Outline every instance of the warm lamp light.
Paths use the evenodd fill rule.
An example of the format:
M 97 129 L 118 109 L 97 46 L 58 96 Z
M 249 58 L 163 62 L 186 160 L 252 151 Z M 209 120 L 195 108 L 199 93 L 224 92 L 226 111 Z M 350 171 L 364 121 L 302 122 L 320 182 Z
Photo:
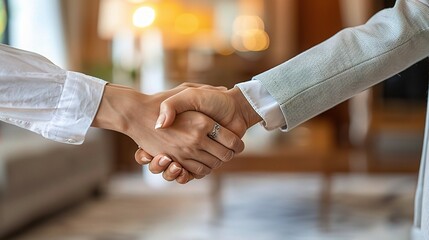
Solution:
M 199 20 L 194 14 L 188 13 L 183 13 L 176 18 L 175 23 L 175 31 L 181 34 L 191 34 L 197 32 L 198 29 L 200 24 Z
M 243 44 L 244 48 L 250 51 L 262 51 L 267 49 L 269 45 L 269 39 L 268 35 L 265 31 L 261 30 L 250 30 L 246 32 L 245 33 L 243 39 Z
M 264 30 L 265 28 L 263 20 L 258 16 L 238 16 L 235 20 L 233 24 L 233 31 L 238 32 L 245 30 L 253 29 L 257 29 Z
M 243 52 L 253 52 L 264 51 L 269 47 L 270 41 L 269 37 L 265 30 L 264 22 L 262 20 L 259 16 L 238 16 L 234 22 L 233 33 L 234 31 L 233 37 L 231 41 L 232 46 L 238 51 Z
M 155 20 L 156 16 L 156 12 L 155 11 L 152 7 L 147 6 L 143 6 L 136 9 L 133 15 L 133 22 L 134 26 L 141 28 L 144 28 L 149 26 L 152 25 Z

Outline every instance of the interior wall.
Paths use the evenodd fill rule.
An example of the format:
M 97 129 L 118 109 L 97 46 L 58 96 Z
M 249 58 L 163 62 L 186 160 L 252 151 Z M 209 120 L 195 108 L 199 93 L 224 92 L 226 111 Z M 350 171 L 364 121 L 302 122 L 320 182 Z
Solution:
M 91 72 L 96 66 L 105 65 L 105 66 L 110 65 L 110 58 L 111 54 L 109 41 L 103 40 L 98 37 L 97 28 L 98 18 L 99 0 L 93 0 L 89 1 L 85 0 L 75 0 L 71 1 L 67 0 L 61 0 L 63 16 L 64 18 L 64 28 L 68 53 L 69 68 L 76 71 Z
M 298 3 L 298 30 L 299 45 L 298 47 L 300 51 L 304 51 L 325 40 L 333 35 L 342 29 L 342 24 L 340 10 L 340 5 L 338 0 L 326 0 L 322 1 L 306 0 L 300 0 Z

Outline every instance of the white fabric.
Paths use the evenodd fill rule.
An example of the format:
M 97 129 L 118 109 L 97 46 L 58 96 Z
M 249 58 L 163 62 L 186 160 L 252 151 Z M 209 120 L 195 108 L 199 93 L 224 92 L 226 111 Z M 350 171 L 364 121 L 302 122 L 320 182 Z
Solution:
M 105 81 L 76 72 L 67 71 L 60 68 L 42 56 L 37 54 L 13 48 L 6 45 L 0 44 L 0 120 L 29 130 L 55 141 L 72 144 L 78 144 L 83 143 L 85 135 L 95 116 L 104 91 Z
M 429 6 L 429 1 L 427 0 L 414 0 L 416 1 L 427 6 L 428 8 Z
M 254 109 L 261 117 L 263 120 L 262 125 L 265 129 L 270 130 L 285 126 L 285 120 L 279 104 L 262 85 L 260 81 L 254 80 L 244 82 L 236 85 L 241 91 L 245 97 Z

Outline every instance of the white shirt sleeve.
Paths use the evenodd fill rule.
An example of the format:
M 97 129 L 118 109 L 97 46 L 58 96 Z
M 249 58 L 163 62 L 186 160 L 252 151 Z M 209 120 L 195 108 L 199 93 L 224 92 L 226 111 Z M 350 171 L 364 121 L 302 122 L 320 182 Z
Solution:
M 60 68 L 42 56 L 37 54 L 13 48 L 6 45 L 0 44 L 0 120 L 29 130 L 55 141 L 72 144 L 81 144 L 97 112 L 103 93 L 106 82 L 102 80 L 76 72 L 67 71 Z
M 245 97 L 254 109 L 261 117 L 263 120 L 261 123 L 264 128 L 268 130 L 272 130 L 278 128 L 285 128 L 286 122 L 281 110 L 280 106 L 278 103 L 269 93 L 262 85 L 258 80 L 251 80 L 246 82 L 240 83 L 236 85 L 241 91 Z

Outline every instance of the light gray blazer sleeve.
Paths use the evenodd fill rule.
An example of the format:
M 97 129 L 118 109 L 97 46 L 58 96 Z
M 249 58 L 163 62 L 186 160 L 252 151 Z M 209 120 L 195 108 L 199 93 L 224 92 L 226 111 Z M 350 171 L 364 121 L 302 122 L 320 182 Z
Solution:
M 345 29 L 326 41 L 282 64 L 261 74 L 253 78 L 259 80 L 280 105 L 286 121 L 288 130 L 362 91 L 396 74 L 429 55 L 429 0 L 399 0 L 394 8 L 384 10 L 375 15 L 364 25 L 352 28 Z

